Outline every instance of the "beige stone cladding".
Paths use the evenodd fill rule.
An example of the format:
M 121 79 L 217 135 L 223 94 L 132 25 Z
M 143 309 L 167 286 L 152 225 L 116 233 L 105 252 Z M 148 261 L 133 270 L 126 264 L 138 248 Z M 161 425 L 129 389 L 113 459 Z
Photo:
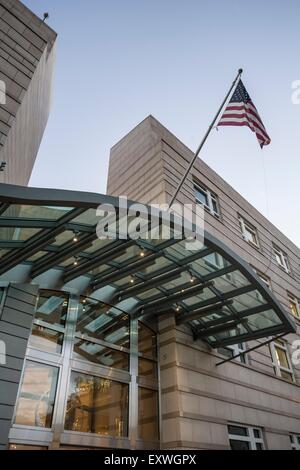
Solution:
M 56 33 L 17 0 L 0 0 L 0 81 L 5 84 L 6 98 L 5 103 L 0 104 L 0 160 L 6 162 L 6 170 L 0 173 L 0 182 L 23 185 L 27 186 L 48 118 L 51 104 L 55 51 Z
M 190 329 L 176 326 L 173 312 L 159 320 L 160 336 L 161 407 L 162 419 L 161 441 L 163 448 L 230 449 L 227 426 L 231 423 L 261 428 L 265 447 L 269 449 L 291 449 L 290 434 L 300 435 L 300 367 L 293 364 L 294 383 L 276 375 L 269 345 L 263 346 L 247 355 L 247 364 L 235 360 L 220 366 L 215 365 L 225 356 L 200 341 L 193 342 Z M 198 182 L 218 197 L 220 217 L 207 212 L 205 228 L 261 273 L 265 273 L 270 280 L 272 291 L 286 310 L 291 314 L 288 293 L 300 298 L 300 250 L 281 232 L 217 174 L 202 161 L 198 159 L 178 198 L 181 203 L 195 203 L 194 182 Z M 107 191 L 111 195 L 127 195 L 130 199 L 146 203 L 168 203 L 194 153 L 153 117 L 149 116 L 111 149 Z M 256 229 L 259 239 L 259 247 L 253 246 L 243 238 L 239 221 L 240 215 Z M 290 273 L 281 268 L 272 255 L 273 243 L 288 256 Z M 286 337 L 290 355 L 292 352 L 292 342 L 300 336 L 294 334 Z M 259 341 L 253 341 L 243 346 L 247 348 L 257 345 Z M 295 319 L 296 323 L 300 334 L 300 322 Z

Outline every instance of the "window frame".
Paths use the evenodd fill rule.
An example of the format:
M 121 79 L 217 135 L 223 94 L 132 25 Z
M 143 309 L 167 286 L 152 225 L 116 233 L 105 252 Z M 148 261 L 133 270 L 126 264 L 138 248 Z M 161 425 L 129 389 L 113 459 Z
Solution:
M 197 181 L 193 180 L 193 184 L 194 194 L 196 201 L 196 203 L 203 205 L 206 210 L 214 216 L 219 219 L 221 218 L 221 213 L 219 199 L 217 195 L 201 183 Z M 203 193 L 205 196 L 207 200 L 207 204 L 203 203 L 200 199 L 197 198 L 197 191 Z M 214 208 L 214 204 L 216 205 L 217 211 Z
M 242 235 L 243 239 L 249 244 L 254 247 L 260 249 L 260 243 L 257 228 L 240 215 L 238 217 Z M 247 233 L 249 233 L 252 235 L 252 239 L 247 238 Z
M 219 348 L 218 351 L 221 354 L 229 358 L 229 356 L 222 351 L 225 350 L 230 351 L 232 352 L 232 356 L 230 359 L 234 361 L 236 361 L 242 364 L 248 364 L 248 360 L 246 344 L 244 343 L 238 343 L 236 344 L 227 346 L 223 348 Z M 239 356 L 233 359 L 233 357 L 238 354 L 240 354 Z
M 66 309 L 66 317 L 68 313 L 70 299 L 70 295 L 68 292 L 49 289 L 40 289 L 37 296 L 37 303 L 30 336 L 28 340 L 28 348 L 39 351 L 44 352 L 55 355 L 59 357 L 63 355 L 63 348 L 65 347 L 66 329 L 66 320 L 64 325 L 62 324 L 51 323 L 46 321 L 45 319 L 41 319 L 35 316 L 39 312 L 37 307 L 39 299 L 44 292 L 55 295 L 62 294 L 62 297 L 65 297 L 65 301 L 67 302 Z M 45 348 L 36 346 L 36 345 L 30 343 L 31 338 L 34 338 L 33 329 L 34 326 L 43 328 L 54 331 L 63 335 L 62 339 L 62 343 L 60 352 L 49 351 Z
M 281 339 L 278 339 L 269 344 L 272 360 L 272 362 L 276 376 L 280 377 L 280 378 L 289 382 L 295 382 L 295 378 L 288 346 L 288 344 L 285 340 Z M 284 352 L 286 357 L 287 362 L 289 366 L 290 367 L 287 367 L 280 365 L 277 355 L 276 348 L 277 348 Z M 281 371 L 282 373 L 282 371 L 287 373 L 287 374 L 291 375 L 291 380 L 289 380 L 282 376 Z
M 30 429 L 36 429 L 42 432 L 47 432 L 53 429 L 54 422 L 56 415 L 56 410 L 58 399 L 60 383 L 61 383 L 61 365 L 53 363 L 40 359 L 26 355 L 24 362 L 17 395 L 17 398 L 15 402 L 12 423 L 12 427 L 16 427 Z M 27 366 L 29 364 L 34 364 L 40 366 L 40 367 L 44 366 L 49 368 L 56 369 L 57 373 L 54 393 L 53 396 L 52 411 L 50 419 L 50 426 L 40 426 L 33 424 L 29 425 L 16 422 L 18 414 L 20 399 L 22 399 L 22 390 L 24 382 Z
M 277 244 L 272 243 L 273 253 L 273 258 L 274 258 L 277 265 L 287 273 L 290 274 L 291 272 L 289 260 L 287 253 L 286 253 L 280 248 L 276 245 Z
M 290 441 L 292 450 L 300 450 L 300 435 L 291 433 L 289 436 L 290 437 Z
M 153 378 L 138 376 L 138 361 L 139 357 L 151 360 L 149 356 L 138 351 L 138 320 L 130 318 L 130 350 L 107 342 L 107 346 L 118 351 L 128 352 L 130 354 L 129 361 L 129 371 L 98 364 L 82 359 L 73 358 L 73 348 L 76 337 L 76 327 L 81 296 L 77 294 L 67 292 L 69 296 L 68 308 L 65 326 L 66 332 L 62 355 L 30 347 L 26 351 L 26 360 L 57 368 L 59 372 L 55 399 L 53 408 L 52 425 L 51 430 L 58 424 L 65 422 L 66 412 L 65 406 L 71 371 L 119 382 L 129 386 L 129 400 L 136 405 L 128 409 L 129 419 L 138 425 L 138 403 L 137 398 L 140 387 L 157 393 L 158 402 L 157 407 L 158 413 L 157 418 L 158 436 L 160 440 L 161 429 L 160 372 L 158 366 L 159 348 L 156 321 L 152 322 L 143 319 L 141 323 L 151 330 L 155 336 L 156 355 L 152 362 L 156 364 L 157 370 L 157 378 Z M 52 446 L 53 439 L 49 432 L 49 429 L 19 424 L 11 424 L 14 431 L 14 437 L 9 441 L 13 443 L 17 442 L 25 445 L 37 442 L 41 445 Z M 71 445 L 75 445 L 81 435 L 85 438 L 89 446 L 97 448 L 101 447 L 115 448 L 116 437 L 98 435 L 91 433 L 83 433 L 79 431 L 69 431 L 62 429 L 59 432 L 60 438 L 67 435 Z M 137 439 L 131 427 L 128 436 L 118 438 L 127 445 Z M 24 434 L 24 429 L 28 429 L 38 433 L 38 440 L 29 441 Z M 139 444 L 143 449 L 154 445 L 154 441 L 146 441 L 139 438 Z M 97 344 L 104 343 L 100 340 L 96 340 Z M 57 293 L 66 291 L 53 291 Z M 91 338 L 94 344 L 95 339 Z M 16 410 L 15 406 L 14 415 Z
M 294 318 L 295 318 L 300 321 L 300 300 L 295 296 L 289 292 L 287 292 L 289 305 L 290 307 L 290 311 Z M 296 307 L 296 314 L 293 313 L 292 304 Z
M 255 448 L 257 443 L 262 445 L 262 450 L 265 450 L 266 448 L 263 435 L 263 429 L 260 427 L 256 427 L 244 425 L 237 423 L 228 423 L 227 427 L 228 439 L 230 444 L 231 439 L 232 440 L 248 442 L 250 445 L 250 450 L 260 450 Z M 248 435 L 246 436 L 235 434 L 231 434 L 229 431 L 229 426 L 233 426 L 242 428 L 247 430 Z M 259 431 L 261 436 L 260 438 L 255 437 L 254 433 L 255 429 Z

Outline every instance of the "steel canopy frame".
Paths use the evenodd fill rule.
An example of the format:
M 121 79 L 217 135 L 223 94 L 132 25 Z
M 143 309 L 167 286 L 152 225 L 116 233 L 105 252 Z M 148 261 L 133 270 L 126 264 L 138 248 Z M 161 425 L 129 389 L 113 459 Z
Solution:
M 214 347 L 223 346 L 246 340 L 282 333 L 295 332 L 295 325 L 273 294 L 263 283 L 249 265 L 223 243 L 208 232 L 204 232 L 204 248 L 179 260 L 164 250 L 177 245 L 181 240 L 172 239 L 158 245 L 151 245 L 151 241 L 133 240 L 115 240 L 89 257 L 85 254 L 84 261 L 79 266 L 64 271 L 64 282 L 89 274 L 90 278 L 88 294 L 91 298 L 94 290 L 123 279 L 149 266 L 160 258 L 166 259 L 171 265 L 162 268 L 149 278 L 137 277 L 139 283 L 134 286 L 130 285 L 116 289 L 115 296 L 116 301 L 132 298 L 139 294 L 143 294 L 152 288 L 160 292 L 148 300 L 139 300 L 134 315 L 159 315 L 167 310 L 175 311 L 174 303 L 180 304 L 180 313 L 177 317 L 177 324 L 187 324 L 192 328 L 195 339 L 200 337 Z M 96 224 L 84 227 L 82 223 L 77 224 L 74 219 L 89 209 L 94 209 L 103 204 L 109 204 L 114 207 L 118 217 L 118 198 L 90 193 L 51 189 L 26 188 L 12 185 L 0 184 L 0 229 L 6 227 L 11 229 L 19 227 L 30 228 L 41 228 L 40 232 L 25 242 L 6 241 L 0 244 L 0 249 L 11 250 L 1 258 L 0 274 L 4 274 L 20 263 L 30 264 L 27 259 L 41 251 L 49 252 L 32 264 L 32 271 L 28 283 L 39 274 L 44 273 L 70 257 L 75 257 L 96 240 Z M 3 216 L 11 204 L 71 208 L 68 212 L 56 221 Z M 203 276 L 187 265 L 215 253 L 222 256 L 230 265 L 218 269 Z M 230 274 L 237 270 L 247 279 L 247 285 L 237 287 L 227 292 L 220 292 L 214 285 L 214 280 Z M 244 320 L 246 316 L 262 314 L 270 309 L 281 323 L 252 331 Z M 257 290 L 264 300 L 263 304 L 240 312 L 236 311 L 231 301 L 239 296 Z M 131 245 L 150 251 L 146 256 L 133 262 L 129 258 L 119 266 L 113 262 L 115 256 L 122 254 Z M 59 249 L 49 246 L 56 236 L 77 228 L 83 232 L 78 245 L 68 241 Z M 159 283 L 175 280 L 185 271 L 195 278 L 194 286 L 176 286 L 168 292 Z M 247 332 L 238 336 L 225 338 L 221 340 L 208 338 L 221 332 L 227 332 L 233 327 L 244 324 Z M 185 299 L 198 295 L 208 289 L 214 296 L 188 306 L 184 304 Z M 91 276 L 89 270 L 96 268 L 103 263 L 111 268 L 109 272 L 95 277 Z M 204 322 L 205 313 L 222 315 L 221 317 Z M 229 312 L 223 315 L 222 309 L 225 305 Z M 162 212 L 159 212 L 159 220 L 162 221 Z M 171 224 L 175 222 L 171 213 Z M 152 220 L 149 214 L 149 227 Z M 128 201 L 129 206 L 135 203 Z M 150 207 L 146 206 L 150 215 Z

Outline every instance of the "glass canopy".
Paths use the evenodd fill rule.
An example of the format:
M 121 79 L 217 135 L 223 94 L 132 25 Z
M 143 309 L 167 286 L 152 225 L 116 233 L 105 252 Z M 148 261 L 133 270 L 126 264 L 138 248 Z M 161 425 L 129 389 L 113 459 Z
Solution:
M 26 272 L 25 282 L 38 282 L 38 276 L 48 277 L 54 270 L 59 274 L 61 285 L 68 285 L 81 277 L 86 280 L 85 291 L 79 293 L 93 297 L 93 293 L 104 288 L 109 291 L 109 305 L 122 306 L 124 313 L 139 316 L 158 316 L 174 311 L 178 325 L 188 325 L 193 331 L 194 339 L 203 339 L 214 348 L 257 338 L 296 331 L 289 316 L 270 291 L 256 275 L 250 266 L 209 233 L 205 233 L 204 244 L 195 251 L 188 250 L 186 241 L 172 238 L 167 240 L 145 240 L 117 239 L 101 240 L 97 238 L 96 227 L 99 221 L 96 211 L 99 204 L 111 204 L 117 208 L 118 198 L 86 193 L 76 193 L 67 191 L 24 188 L 0 184 L 0 280 L 19 282 L 18 271 L 23 266 L 22 283 Z M 127 310 L 124 305 L 134 306 Z

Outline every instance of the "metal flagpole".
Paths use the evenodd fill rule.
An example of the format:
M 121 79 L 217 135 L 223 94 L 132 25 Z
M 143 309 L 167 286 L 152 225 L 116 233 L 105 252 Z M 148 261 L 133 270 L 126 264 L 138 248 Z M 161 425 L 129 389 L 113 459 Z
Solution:
M 173 204 L 187 177 L 196 160 L 202 149 L 206 141 L 224 106 L 232 91 L 237 84 L 238 81 L 244 69 L 240 69 L 239 68 L 238 73 L 229 90 L 219 109 L 207 131 L 197 150 L 184 175 L 176 191 L 173 196 L 171 201 L 170 206 Z

